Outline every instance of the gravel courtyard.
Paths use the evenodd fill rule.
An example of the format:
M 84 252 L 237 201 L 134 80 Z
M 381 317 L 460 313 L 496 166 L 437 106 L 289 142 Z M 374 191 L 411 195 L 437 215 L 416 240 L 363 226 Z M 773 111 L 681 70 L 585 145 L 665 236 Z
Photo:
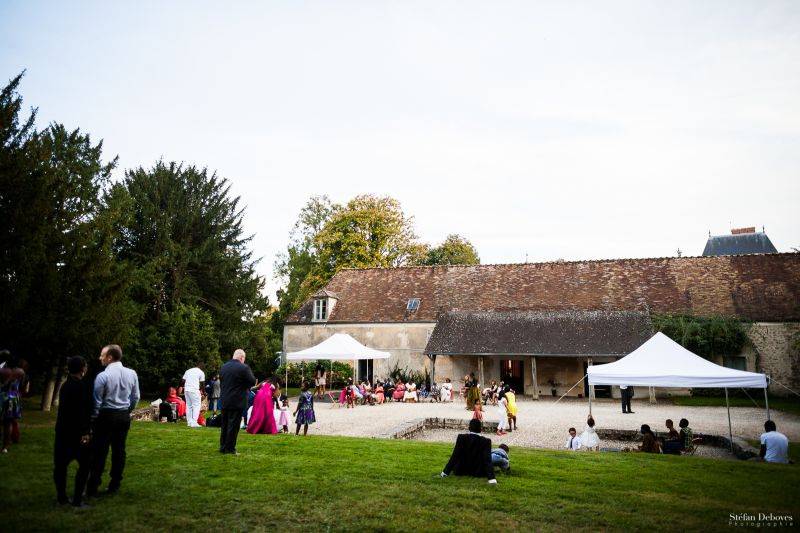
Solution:
M 379 406 L 358 406 L 353 409 L 334 407 L 328 403 L 315 403 L 317 422 L 310 429 L 311 433 L 332 435 L 389 438 L 397 426 L 415 419 L 433 417 L 471 419 L 472 413 L 466 409 L 462 400 L 449 403 L 392 403 Z M 677 406 L 666 400 L 651 406 L 646 400 L 633 402 L 634 414 L 622 414 L 618 400 L 596 400 L 593 405 L 593 412 L 598 428 L 638 430 L 641 424 L 648 423 L 656 432 L 664 430 L 664 419 L 672 418 L 677 426 L 679 418 L 687 418 L 694 432 L 727 435 L 728 430 L 726 409 L 718 407 L 697 407 Z M 582 433 L 589 408 L 585 400 L 565 399 L 557 404 L 552 399 L 530 400 L 517 398 L 519 431 L 507 434 L 502 440 L 510 445 L 547 448 L 561 448 L 567 436 L 567 429 L 572 426 Z M 766 415 L 763 409 L 737 407 L 731 409 L 733 435 L 756 440 L 762 432 Z M 800 440 L 800 417 L 772 410 L 772 417 L 778 428 L 793 442 Z M 426 435 L 425 439 L 452 441 L 451 433 L 433 431 Z M 496 420 L 496 407 L 486 406 L 484 416 L 487 421 Z

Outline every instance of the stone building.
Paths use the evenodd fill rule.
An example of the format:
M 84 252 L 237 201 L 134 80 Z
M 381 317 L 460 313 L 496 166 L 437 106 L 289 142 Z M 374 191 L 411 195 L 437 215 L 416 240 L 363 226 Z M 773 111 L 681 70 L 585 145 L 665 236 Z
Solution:
M 395 366 L 419 370 L 426 368 L 439 382 L 448 377 L 455 381 L 472 371 L 485 383 L 494 378 L 510 381 L 528 396 L 563 394 L 583 376 L 587 365 L 614 361 L 634 349 L 652 335 L 651 314 L 676 313 L 700 316 L 735 316 L 747 322 L 749 342 L 742 353 L 721 355 L 717 362 L 731 367 L 768 373 L 791 388 L 800 387 L 800 253 L 609 260 L 470 266 L 435 266 L 346 270 L 336 274 L 324 289 L 314 295 L 288 320 L 284 330 L 284 352 L 305 349 L 338 332 L 346 332 L 365 345 L 391 352 L 389 360 L 359 363 L 359 376 L 383 377 Z M 589 393 L 581 384 L 569 393 L 575 396 Z M 596 390 L 597 395 L 616 394 L 617 390 Z

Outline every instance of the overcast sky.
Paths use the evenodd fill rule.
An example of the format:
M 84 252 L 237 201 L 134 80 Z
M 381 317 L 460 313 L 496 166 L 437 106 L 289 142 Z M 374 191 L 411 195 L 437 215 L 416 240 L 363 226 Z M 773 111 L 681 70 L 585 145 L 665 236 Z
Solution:
M 6 0 L 0 3 L 0 74 L 4 80 L 27 68 L 21 91 L 27 106 L 38 106 L 40 127 L 54 119 L 103 139 L 107 157 L 120 156 L 118 172 L 163 158 L 207 166 L 230 180 L 247 205 L 246 228 L 275 302 L 271 263 L 285 246 L 297 213 L 311 195 L 326 194 L 340 203 L 362 192 L 394 196 L 415 219 L 419 237 L 434 244 L 450 233 L 461 233 L 475 244 L 484 263 L 636 257 L 700 255 L 708 234 L 728 234 L 732 226 L 763 226 L 780 252 L 800 244 L 800 1 L 584 2 L 449 2 L 430 0 L 415 2 L 235 2 L 225 8 L 221 2 L 47 2 Z

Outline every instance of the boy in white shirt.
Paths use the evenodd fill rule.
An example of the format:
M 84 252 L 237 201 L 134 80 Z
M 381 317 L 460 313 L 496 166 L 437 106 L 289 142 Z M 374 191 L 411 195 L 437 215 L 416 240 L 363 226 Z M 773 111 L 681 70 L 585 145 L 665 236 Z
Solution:
M 581 439 L 577 436 L 575 427 L 569 428 L 569 433 L 570 437 L 568 438 L 564 447 L 571 451 L 576 451 L 580 450 L 581 446 Z
M 765 432 L 760 437 L 760 456 L 765 462 L 780 463 L 784 464 L 789 463 L 788 452 L 789 442 L 787 437 L 776 430 L 776 425 L 774 421 L 769 420 L 764 423 Z
M 201 393 L 205 380 L 205 376 L 202 368 L 204 364 L 200 363 L 195 367 L 188 369 L 183 376 L 183 386 L 187 409 L 186 416 L 188 426 L 193 428 L 202 427 L 198 422 L 201 410 Z

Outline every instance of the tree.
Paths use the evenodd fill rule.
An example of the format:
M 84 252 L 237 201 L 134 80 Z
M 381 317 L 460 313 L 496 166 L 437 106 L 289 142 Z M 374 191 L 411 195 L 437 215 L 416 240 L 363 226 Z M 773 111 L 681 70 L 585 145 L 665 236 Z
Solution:
M 425 265 L 475 265 L 480 264 L 480 259 L 474 246 L 467 240 L 456 234 L 452 234 L 447 237 L 443 243 L 436 247 L 430 248 L 421 263 Z
M 277 293 L 279 304 L 277 322 L 274 327 L 276 332 L 281 333 L 283 321 L 311 295 L 317 284 L 306 280 L 319 265 L 319 253 L 316 240 L 317 236 L 333 215 L 341 209 L 339 205 L 333 204 L 327 196 L 314 196 L 303 207 L 291 232 L 289 245 L 286 253 L 279 256 L 275 262 L 275 274 L 284 284 L 284 288 L 279 289 Z
M 413 217 L 406 217 L 398 201 L 389 197 L 378 197 L 370 195 L 362 195 L 354 198 L 343 208 L 335 212 L 316 236 L 315 243 L 319 251 L 319 262 L 316 269 L 312 272 L 311 282 L 318 286 L 327 282 L 337 271 L 347 268 L 396 267 L 419 262 L 426 248 L 418 242 L 413 227 Z
M 16 92 L 22 75 L 13 79 L 0 94 L 0 136 L 0 208 L 3 214 L 0 223 L 0 336 L 12 351 L 28 360 L 32 374 L 47 376 L 41 407 L 49 410 L 59 365 L 67 356 L 80 355 L 94 357 L 104 343 L 125 341 L 135 312 L 128 299 L 130 272 L 126 264 L 115 261 L 111 248 L 117 211 L 103 201 L 102 194 L 117 160 L 105 163 L 102 159 L 102 142 L 93 145 L 89 136 L 55 123 L 39 133 L 34 128 L 35 110 L 26 121 L 20 122 L 21 98 Z
M 242 227 L 243 209 L 239 207 L 240 198 L 231 196 L 228 182 L 203 168 L 159 161 L 150 170 L 140 167 L 126 172 L 124 181 L 111 189 L 109 197 L 127 208 L 127 215 L 120 225 L 115 248 L 118 257 L 135 265 L 137 270 L 132 296 L 142 308 L 142 320 L 138 327 L 141 334 L 133 349 L 141 366 L 154 365 L 168 370 L 155 372 L 144 382 L 147 387 L 163 386 L 165 380 L 179 380 L 178 369 L 186 367 L 198 354 L 186 353 L 190 346 L 212 346 L 202 341 L 211 323 L 216 340 L 215 351 L 228 355 L 241 346 L 247 350 L 254 318 L 268 309 L 268 300 L 262 295 L 263 279 L 255 273 L 255 263 L 247 246 L 251 237 L 244 235 Z M 186 350 L 168 349 L 163 353 L 151 339 L 153 333 L 165 334 L 177 319 L 194 325 L 186 333 L 202 337 L 197 339 L 183 338 L 187 345 Z M 168 362 L 164 358 L 178 358 Z

